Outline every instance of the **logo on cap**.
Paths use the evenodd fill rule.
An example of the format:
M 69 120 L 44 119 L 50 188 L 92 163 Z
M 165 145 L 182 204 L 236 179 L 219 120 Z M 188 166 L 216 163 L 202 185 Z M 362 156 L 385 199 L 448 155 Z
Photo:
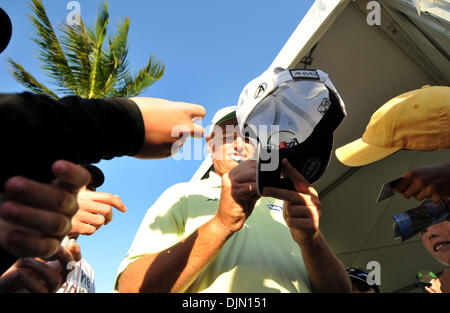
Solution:
M 305 163 L 301 171 L 303 175 L 305 178 L 310 179 L 316 175 L 321 169 L 322 167 L 322 163 L 320 159 L 315 157 L 310 157 Z
M 260 84 L 256 90 L 254 97 L 256 99 L 263 95 L 264 94 L 267 87 L 267 85 L 264 81 L 264 83 Z
M 291 75 L 293 78 L 294 79 L 307 79 L 320 80 L 320 77 L 316 70 L 308 70 L 304 69 L 306 70 L 290 70 Z
M 268 146 L 274 149 L 278 149 L 280 150 L 286 148 L 290 148 L 299 145 L 298 139 L 297 139 L 295 134 L 293 132 L 287 131 L 281 131 L 271 135 L 268 140 Z
M 327 112 L 331 104 L 330 100 L 328 98 L 324 98 L 318 108 L 318 112 L 322 114 L 323 115 Z

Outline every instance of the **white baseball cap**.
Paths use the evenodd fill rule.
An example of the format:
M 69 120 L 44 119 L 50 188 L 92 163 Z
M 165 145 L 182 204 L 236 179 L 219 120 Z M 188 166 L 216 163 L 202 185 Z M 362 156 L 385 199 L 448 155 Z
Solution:
M 320 70 L 302 69 L 289 70 L 277 67 L 266 71 L 261 75 L 247 84 L 240 96 L 236 113 L 240 131 L 242 136 L 251 137 L 255 136 L 258 142 L 257 158 L 258 164 L 258 192 L 265 186 L 270 186 L 290 189 L 294 188 L 289 179 L 282 176 L 279 162 L 283 158 L 287 158 L 292 165 L 299 170 L 309 182 L 313 183 L 319 179 L 327 167 L 331 153 L 334 131 L 346 116 L 345 104 L 326 73 Z M 274 162 L 270 155 L 279 160 Z
M 344 116 L 346 116 L 345 105 L 338 92 L 326 73 L 320 70 L 302 69 L 289 70 L 278 67 L 266 71 L 261 75 L 247 84 L 240 96 L 237 108 L 236 114 L 240 128 L 241 134 L 244 134 L 244 129 L 246 125 L 251 124 L 257 115 L 258 123 L 265 120 L 267 125 L 278 125 L 282 128 L 294 122 L 299 128 L 296 132 L 299 137 L 299 142 L 303 142 L 312 132 L 314 128 L 322 118 L 329 107 L 329 90 L 331 90 L 337 98 Z M 277 114 L 277 106 L 293 114 Z M 295 119 L 293 122 L 291 118 Z
M 236 112 L 237 106 L 230 106 L 221 109 L 217 111 L 213 118 L 209 127 L 208 136 L 212 136 L 211 135 L 215 126 L 227 120 L 231 119 L 236 118 Z

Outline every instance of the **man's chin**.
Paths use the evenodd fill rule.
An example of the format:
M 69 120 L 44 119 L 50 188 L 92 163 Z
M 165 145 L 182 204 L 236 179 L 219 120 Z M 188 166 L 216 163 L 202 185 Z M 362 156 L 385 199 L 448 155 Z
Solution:
M 450 266 L 450 253 L 446 253 L 445 255 L 440 255 L 438 256 L 434 255 L 434 257 L 437 261 L 446 266 Z
M 438 261 L 442 264 L 446 266 L 450 266 L 450 258 L 447 258 L 444 260 L 443 261 L 438 259 Z
M 239 165 L 238 163 L 232 160 L 227 160 L 217 161 L 212 161 L 217 173 L 218 170 L 221 174 L 229 173 L 228 172 Z

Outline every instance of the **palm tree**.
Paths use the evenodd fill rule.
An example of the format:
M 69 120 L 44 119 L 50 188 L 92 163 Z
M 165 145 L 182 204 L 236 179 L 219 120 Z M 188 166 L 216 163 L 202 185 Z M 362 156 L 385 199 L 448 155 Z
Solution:
M 128 51 L 127 42 L 129 27 L 129 20 L 128 16 L 118 27 L 117 32 L 112 38 L 108 36 L 108 45 L 105 44 L 109 17 L 107 1 L 100 7 L 96 23 L 94 28 L 85 27 L 81 19 L 79 25 L 62 24 L 59 28 L 62 34 L 58 39 L 47 15 L 41 0 L 32 0 L 31 7 L 35 16 L 29 15 L 37 34 L 33 41 L 38 45 L 43 69 L 52 80 L 54 85 L 60 87 L 54 92 L 37 80 L 19 64 L 10 58 L 7 58 L 11 68 L 10 73 L 16 80 L 28 89 L 35 93 L 45 95 L 58 99 L 57 92 L 66 95 L 76 95 L 85 98 L 120 97 L 131 97 L 136 96 L 162 77 L 164 73 L 164 65 L 157 61 L 151 55 L 147 65 L 134 75 L 129 72 L 127 57 Z

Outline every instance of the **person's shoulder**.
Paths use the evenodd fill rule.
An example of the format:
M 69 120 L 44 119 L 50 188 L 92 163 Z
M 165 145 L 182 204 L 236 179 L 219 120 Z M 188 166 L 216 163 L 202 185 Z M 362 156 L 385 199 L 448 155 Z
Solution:
M 169 195 L 175 195 L 175 193 L 178 197 L 187 196 L 200 193 L 204 190 L 210 188 L 206 182 L 204 181 L 191 181 L 187 182 L 183 182 L 172 185 L 171 187 L 167 188 L 164 194 Z

